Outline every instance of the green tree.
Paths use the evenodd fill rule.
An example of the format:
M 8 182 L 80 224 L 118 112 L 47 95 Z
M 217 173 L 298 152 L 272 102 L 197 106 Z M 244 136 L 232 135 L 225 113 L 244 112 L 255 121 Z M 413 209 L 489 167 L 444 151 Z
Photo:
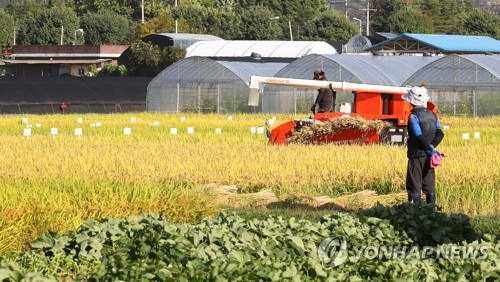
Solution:
M 180 47 L 172 46 L 168 46 L 167 49 L 165 61 L 165 67 L 170 65 L 185 58 L 187 53 L 185 49 Z
M 472 9 L 474 5 L 473 0 L 417 0 L 412 4 L 420 10 L 432 21 L 434 27 L 434 31 L 439 34 L 444 34 L 453 33 L 467 15 Z
M 326 0 L 281 0 L 280 16 L 286 17 L 288 19 L 293 19 L 301 24 L 306 22 L 323 11 L 327 9 Z
M 115 66 L 110 63 L 106 63 L 101 69 L 96 72 L 96 69 L 91 69 L 96 73 L 96 76 L 127 76 L 127 70 L 125 66 L 121 65 Z
M 175 32 L 175 19 L 173 18 L 171 13 L 163 12 L 163 13 L 151 19 L 146 21 L 142 24 L 137 27 L 136 34 L 134 40 L 139 39 L 151 34 L 162 33 L 171 33 Z M 189 30 L 189 26 L 187 24 L 185 19 L 180 19 L 177 24 L 178 26 L 178 30 L 186 31 Z
M 300 39 L 303 40 L 326 41 L 340 41 L 347 40 L 354 36 L 358 33 L 358 27 L 354 23 L 347 19 L 344 15 L 333 9 L 328 9 L 321 13 L 306 23 L 305 27 L 303 29 L 303 34 Z
M 499 40 L 500 40 L 500 16 L 494 14 L 490 11 L 480 8 L 475 8 L 464 20 L 462 24 L 463 32 L 464 34 L 473 35 L 477 35 L 490 36 Z
M 3 9 L 0 9 L 0 27 L 1 25 L 0 32 L 0 51 L 2 51 L 9 48 L 13 45 L 14 27 L 14 18 L 10 15 L 6 13 Z
M 208 8 L 207 17 L 205 21 L 207 33 L 226 39 L 230 40 L 232 39 L 241 38 L 242 23 L 242 19 L 239 13 L 228 8 L 222 8 L 216 9 L 212 8 Z
M 79 20 L 76 14 L 71 8 L 63 6 L 54 6 L 50 8 L 44 7 L 30 10 L 24 19 L 18 19 L 19 26 L 17 34 L 16 44 L 25 45 L 42 45 L 61 44 L 61 33 L 62 35 L 62 44 L 68 44 L 73 42 L 75 32 L 79 27 Z
M 138 40 L 130 46 L 130 55 L 127 69 L 129 70 L 128 74 L 134 76 L 155 76 L 165 68 L 174 63 L 185 58 L 186 50 L 180 47 L 171 46 L 166 48 L 162 48 L 150 42 L 145 42 Z
M 277 40 L 283 38 L 283 33 L 282 29 L 279 24 L 278 20 L 275 19 L 275 15 L 269 8 L 262 6 L 251 6 L 241 11 L 241 17 L 242 21 L 241 30 L 241 36 L 236 39 L 255 40 Z
M 136 19 L 139 19 L 140 12 L 140 0 L 73 0 L 74 2 L 75 9 L 78 15 L 81 16 L 91 13 L 113 12 L 114 13 L 126 16 L 133 19 L 134 15 Z
M 103 12 L 95 14 L 93 13 L 84 15 L 81 19 L 81 26 L 84 32 L 85 43 L 94 45 L 113 44 L 128 44 L 130 36 L 129 22 L 125 17 L 112 12 Z
M 374 0 L 373 3 L 373 8 L 376 9 L 371 15 L 370 29 L 374 31 L 383 32 L 388 32 L 392 31 L 392 27 L 390 17 L 395 14 L 402 10 L 406 7 L 404 0 Z
M 175 3 L 174 0 L 145 0 L 144 3 L 144 13 L 145 19 L 153 19 L 164 14 L 165 9 L 168 5 L 172 5 Z
M 179 32 L 186 32 L 204 34 L 208 33 L 207 31 L 206 20 L 208 16 L 208 9 L 200 5 L 182 5 L 175 8 L 168 9 L 167 12 L 171 13 L 173 18 L 179 20 L 184 19 L 188 24 L 190 30 L 179 30 Z
M 240 38 L 241 17 L 237 11 L 232 9 L 232 7 L 209 8 L 199 5 L 193 5 L 189 6 L 179 6 L 176 8 L 171 8 L 167 9 L 167 13 L 169 14 L 180 23 L 183 21 L 187 24 L 183 26 L 179 25 L 178 32 L 184 32 L 206 34 L 210 34 L 221 37 L 225 39 L 231 39 Z
M 429 18 L 422 14 L 423 13 L 411 6 L 405 8 L 398 11 L 394 14 L 389 17 L 389 31 L 397 34 L 408 33 L 416 33 L 429 34 L 433 33 L 433 25 Z

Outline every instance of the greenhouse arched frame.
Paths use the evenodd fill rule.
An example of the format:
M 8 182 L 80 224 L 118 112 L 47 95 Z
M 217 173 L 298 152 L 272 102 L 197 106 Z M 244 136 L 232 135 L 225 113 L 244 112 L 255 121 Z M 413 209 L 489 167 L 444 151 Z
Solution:
M 251 75 L 272 76 L 289 63 L 285 62 L 245 61 L 232 61 L 214 60 L 203 57 L 189 57 L 174 64 L 165 69 L 150 82 L 147 89 L 146 104 L 148 112 L 171 113 L 187 112 L 202 113 L 254 113 L 257 109 L 248 105 L 249 83 Z

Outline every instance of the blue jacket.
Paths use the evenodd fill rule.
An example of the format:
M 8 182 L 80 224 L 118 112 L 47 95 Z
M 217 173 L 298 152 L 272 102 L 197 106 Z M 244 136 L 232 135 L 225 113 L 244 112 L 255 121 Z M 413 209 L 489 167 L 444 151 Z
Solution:
M 408 130 L 409 138 L 407 143 L 408 149 L 407 154 L 408 158 L 418 158 L 426 155 L 425 150 L 432 150 L 439 145 L 444 136 L 439 122 L 436 115 L 431 111 L 423 107 L 419 106 L 414 108 L 413 109 L 409 117 L 408 126 Z

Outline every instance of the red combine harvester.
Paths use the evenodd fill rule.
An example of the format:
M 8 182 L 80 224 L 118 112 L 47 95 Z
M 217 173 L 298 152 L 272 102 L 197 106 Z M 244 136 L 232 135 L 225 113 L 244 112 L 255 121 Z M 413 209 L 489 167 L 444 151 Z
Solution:
M 402 99 L 401 95 L 406 94 L 410 88 L 402 87 L 375 85 L 328 81 L 252 76 L 250 84 L 250 92 L 248 104 L 252 106 L 259 106 L 259 85 L 264 84 L 318 89 L 323 88 L 331 88 L 335 90 L 343 90 L 352 91 L 354 98 L 354 103 L 342 103 L 339 112 L 316 113 L 313 118 L 289 121 L 276 127 L 271 132 L 267 124 L 269 144 L 286 144 L 289 137 L 297 133 L 305 126 L 310 127 L 317 123 L 327 122 L 339 117 L 360 117 L 366 120 L 380 120 L 388 122 L 392 125 L 379 133 L 375 130 L 348 129 L 333 133 L 326 133 L 316 136 L 313 143 L 318 144 L 332 143 L 341 144 L 370 144 L 375 143 L 406 144 L 408 116 L 412 108 L 409 102 Z M 426 107 L 436 113 L 436 106 L 429 101 Z

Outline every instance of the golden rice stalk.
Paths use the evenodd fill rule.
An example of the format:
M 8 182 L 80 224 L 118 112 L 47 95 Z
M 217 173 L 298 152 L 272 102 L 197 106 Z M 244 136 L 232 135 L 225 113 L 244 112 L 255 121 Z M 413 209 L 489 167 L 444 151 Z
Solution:
M 341 116 L 343 117 L 336 117 L 324 122 L 320 122 L 316 121 L 312 126 L 304 126 L 297 131 L 292 136 L 288 137 L 287 142 L 289 143 L 312 144 L 319 137 L 329 134 L 334 134 L 346 130 L 358 130 L 365 132 L 375 130 L 379 135 L 383 129 L 389 127 L 390 123 L 380 120 L 368 120 L 361 117 Z

